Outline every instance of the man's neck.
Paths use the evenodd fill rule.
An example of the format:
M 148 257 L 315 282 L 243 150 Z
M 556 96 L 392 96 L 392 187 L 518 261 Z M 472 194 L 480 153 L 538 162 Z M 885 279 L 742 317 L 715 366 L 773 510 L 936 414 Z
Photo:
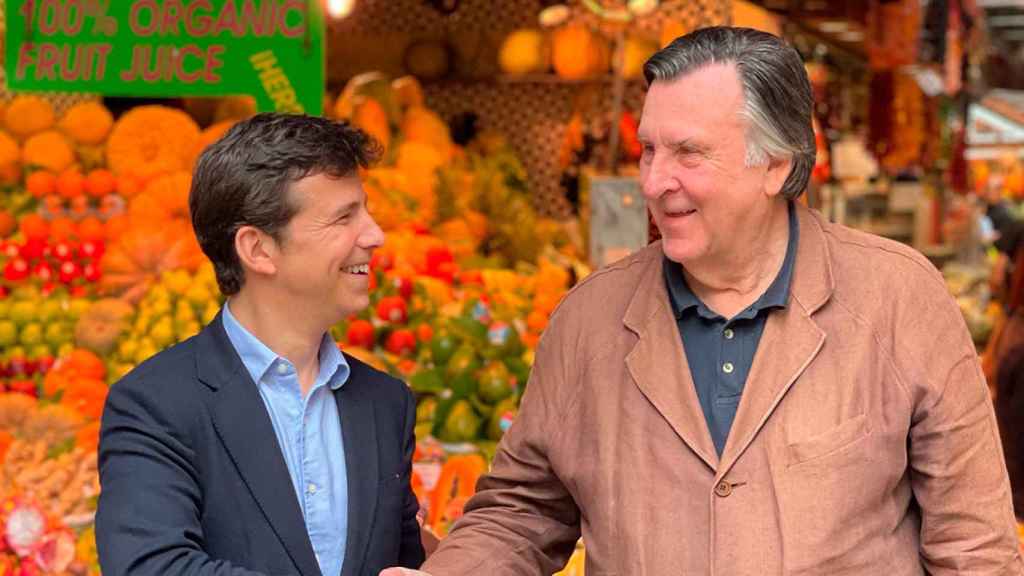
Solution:
M 789 238 L 789 203 L 780 201 L 771 211 L 764 225 L 752 230 L 750 234 L 733 245 L 734 249 L 711 255 L 697 262 L 688 263 L 682 268 L 688 285 L 695 295 L 711 309 L 726 318 L 731 318 L 751 305 L 769 288 L 784 264 Z
M 231 313 L 241 325 L 277 355 L 288 360 L 295 368 L 303 395 L 307 395 L 319 372 L 319 351 L 325 329 L 319 326 L 309 326 L 302 323 L 302 318 L 309 316 L 304 314 L 281 314 L 280 311 L 289 309 L 285 306 L 264 304 L 264 298 L 256 298 L 252 294 L 244 292 L 230 298 L 229 303 Z

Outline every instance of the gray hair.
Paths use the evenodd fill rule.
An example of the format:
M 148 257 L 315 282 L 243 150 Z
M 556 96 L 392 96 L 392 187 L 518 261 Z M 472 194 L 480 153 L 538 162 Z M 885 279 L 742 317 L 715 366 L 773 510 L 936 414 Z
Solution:
M 658 80 L 671 80 L 711 64 L 735 64 L 744 92 L 744 117 L 748 120 L 746 166 L 757 166 L 773 159 L 792 159 L 792 168 L 781 189 L 782 195 L 789 199 L 797 198 L 805 189 L 815 162 L 816 149 L 812 121 L 813 97 L 809 80 L 801 58 L 795 50 L 775 35 L 748 28 L 711 27 L 700 29 L 678 38 L 654 55 L 644 65 L 644 75 L 649 85 Z

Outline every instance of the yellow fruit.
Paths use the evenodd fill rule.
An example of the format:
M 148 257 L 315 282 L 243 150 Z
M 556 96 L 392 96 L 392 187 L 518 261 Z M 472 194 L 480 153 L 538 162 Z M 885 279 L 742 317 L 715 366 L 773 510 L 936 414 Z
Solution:
M 658 47 L 656 42 L 650 39 L 633 36 L 626 40 L 624 46 L 623 55 L 622 76 L 628 79 L 640 78 L 643 72 L 643 67 L 647 60 L 657 51 Z
M 524 74 L 542 72 L 550 66 L 550 49 L 542 31 L 534 29 L 522 29 L 513 32 L 504 41 L 499 54 L 499 65 L 504 72 L 511 74 Z
M 396 101 L 403 110 L 413 107 L 424 106 L 425 102 L 423 91 L 419 82 L 415 77 L 407 75 L 393 80 L 391 86 L 395 96 Z
M 387 115 L 381 104 L 372 98 L 359 97 L 353 114 L 352 123 L 364 131 L 376 140 L 385 149 L 390 145 L 391 133 Z
M 52 130 L 39 133 L 30 137 L 25 143 L 22 150 L 22 161 L 25 165 L 43 168 L 54 173 L 62 172 L 71 166 L 75 161 L 75 154 L 67 139 L 60 133 Z
M 581 25 L 574 24 L 559 29 L 554 33 L 552 41 L 552 59 L 554 68 L 557 74 L 565 79 L 576 80 L 589 78 L 607 71 L 610 52 L 607 43 L 589 29 Z
M 425 107 L 415 107 L 409 109 L 406 113 L 402 123 L 402 133 L 406 142 L 417 142 L 425 144 L 434 148 L 447 160 L 450 156 L 452 149 L 452 143 L 448 127 L 438 115 Z
M 109 134 L 113 124 L 113 117 L 109 110 L 99 102 L 84 102 L 75 105 L 68 109 L 58 126 L 65 134 L 77 143 L 93 145 L 102 143 Z
M 122 340 L 118 346 L 118 356 L 123 359 L 134 360 L 138 347 L 138 341 L 134 338 L 128 338 L 123 340 Z
M 49 102 L 37 96 L 29 95 L 23 95 L 15 98 L 5 111 L 4 124 L 8 131 L 17 137 L 23 139 L 34 134 L 50 129 L 54 125 L 55 117 L 53 108 Z

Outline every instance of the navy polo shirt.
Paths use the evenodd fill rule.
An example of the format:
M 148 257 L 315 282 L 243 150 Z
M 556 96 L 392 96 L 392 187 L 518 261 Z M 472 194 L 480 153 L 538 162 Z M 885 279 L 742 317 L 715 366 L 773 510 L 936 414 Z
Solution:
M 708 308 L 688 287 L 681 265 L 666 258 L 663 263 L 664 276 L 697 395 L 717 452 L 721 456 L 769 313 L 775 308 L 785 308 L 787 304 L 798 242 L 799 228 L 795 207 L 789 202 L 789 239 L 782 268 L 768 289 L 751 305 L 731 319 L 727 319 Z

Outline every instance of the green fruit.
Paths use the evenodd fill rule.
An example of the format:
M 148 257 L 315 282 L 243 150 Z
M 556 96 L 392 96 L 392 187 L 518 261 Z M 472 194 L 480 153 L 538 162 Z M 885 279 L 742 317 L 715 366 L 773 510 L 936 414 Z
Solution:
M 416 417 L 416 423 L 426 423 L 428 424 L 433 422 L 438 404 L 436 398 L 432 397 L 426 397 L 417 404 Z
M 417 442 L 422 442 L 431 435 L 432 429 L 430 423 L 418 423 L 414 428 L 414 432 Z
M 431 353 L 435 366 L 446 366 L 452 356 L 455 352 L 457 345 L 456 341 L 448 332 L 438 332 L 432 339 L 430 345 Z
M 468 442 L 476 439 L 480 424 L 480 420 L 467 400 L 459 400 L 454 404 L 446 419 L 439 439 L 445 442 Z
M 6 353 L 6 359 L 19 358 L 26 358 L 26 350 L 23 346 L 17 345 L 9 348 Z
M 0 319 L 6 319 L 9 317 L 12 304 L 10 299 L 0 299 Z
M 35 322 L 24 325 L 20 333 L 19 338 L 22 345 L 27 346 L 33 346 L 42 343 L 43 341 L 44 332 L 41 324 Z
M 11 306 L 10 317 L 18 326 L 23 326 L 34 320 L 38 317 L 37 310 L 37 303 L 32 301 L 20 301 L 15 303 Z
M 65 342 L 58 347 L 56 353 L 56 357 L 61 357 L 69 355 L 73 351 L 75 347 L 72 342 Z
M 410 386 L 413 391 L 419 393 L 437 393 L 446 387 L 439 370 L 434 369 L 423 370 L 412 375 L 409 381 Z
M 516 379 L 502 362 L 492 361 L 479 373 L 477 393 L 483 401 L 489 404 L 495 404 L 510 396 L 516 391 Z
M 482 400 L 477 394 L 474 394 L 469 397 L 469 401 L 479 416 L 481 416 L 484 420 L 488 420 L 491 416 L 493 412 L 493 406 L 489 405 Z
M 491 416 L 488 428 L 488 438 L 494 441 L 498 441 L 511 425 L 518 413 L 517 398 L 511 397 L 502 401 L 496 406 Z
M 457 397 L 465 397 L 475 393 L 477 386 L 476 372 L 480 369 L 480 360 L 474 348 L 467 344 L 460 347 L 450 359 L 446 368 L 447 384 Z
M 39 304 L 38 309 L 38 322 L 47 323 L 57 319 L 63 316 L 63 310 L 60 302 L 55 300 L 46 300 Z
M 0 320 L 0 348 L 6 348 L 15 344 L 18 336 L 18 330 L 16 324 L 10 320 Z
M 503 361 L 517 381 L 517 383 L 520 387 L 524 387 L 529 379 L 530 371 L 530 367 L 521 357 L 517 356 L 515 357 L 506 357 Z
M 61 322 L 51 322 L 46 328 L 44 337 L 46 342 L 54 347 L 58 347 L 63 343 L 71 341 L 71 337 L 72 331 L 70 327 Z
M 45 357 L 53 357 L 53 350 L 48 346 L 44 344 L 39 344 L 32 347 L 28 352 L 28 358 L 33 360 Z

